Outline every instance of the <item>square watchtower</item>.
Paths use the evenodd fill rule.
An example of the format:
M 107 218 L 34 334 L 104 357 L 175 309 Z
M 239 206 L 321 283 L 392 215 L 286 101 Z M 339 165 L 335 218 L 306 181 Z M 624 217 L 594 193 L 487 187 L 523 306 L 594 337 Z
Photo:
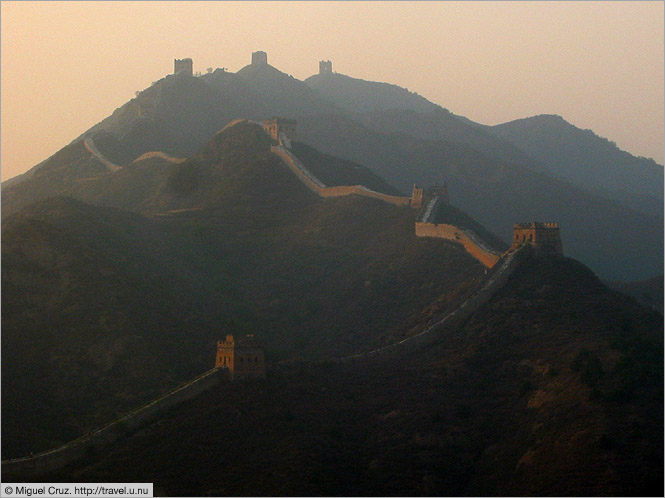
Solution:
M 191 58 L 187 58 L 183 59 L 174 59 L 174 74 L 182 73 L 192 77 L 193 73 L 193 62 Z
M 232 380 L 240 380 L 248 378 L 265 378 L 265 359 L 262 346 L 254 339 L 253 335 L 248 335 L 237 340 L 229 333 L 224 341 L 218 341 L 215 368 L 223 367 L 228 369 L 230 376 Z
M 327 75 L 332 74 L 332 62 L 329 60 L 325 61 L 321 60 L 323 61 L 319 61 L 319 74 L 322 75 Z
M 257 51 L 252 53 L 252 57 L 251 62 L 252 65 L 265 65 L 268 63 L 267 60 L 267 53 L 264 51 Z
M 511 250 L 526 244 L 532 245 L 535 249 L 547 252 L 557 253 L 563 255 L 563 251 L 558 222 L 530 222 L 528 223 L 516 223 L 514 226 L 514 232 Z

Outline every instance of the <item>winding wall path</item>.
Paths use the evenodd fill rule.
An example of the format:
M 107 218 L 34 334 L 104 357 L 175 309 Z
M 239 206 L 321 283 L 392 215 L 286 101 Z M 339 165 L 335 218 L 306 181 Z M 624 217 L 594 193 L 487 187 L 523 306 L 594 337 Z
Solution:
M 456 242 L 461 243 L 467 252 L 488 268 L 492 268 L 500 258 L 500 254 L 485 245 L 475 233 L 452 225 L 431 223 L 430 219 L 435 211 L 436 204 L 440 201 L 440 197 L 434 197 L 425 205 L 415 225 L 415 234 L 419 237 L 429 237 L 442 238 Z M 372 190 L 360 185 L 328 187 L 306 168 L 298 158 L 285 147 L 281 146 L 271 146 L 271 151 L 282 159 L 289 168 L 305 186 L 323 198 L 339 197 L 349 195 L 359 195 L 378 199 L 391 204 L 401 206 L 409 206 L 412 200 L 408 197 L 387 195 Z
M 84 141 L 84 145 L 87 150 L 99 161 L 103 164 L 111 171 L 118 171 L 122 167 L 110 161 L 104 156 L 100 153 L 96 146 L 92 137 L 85 137 Z
M 305 186 L 318 195 L 324 198 L 328 198 L 339 197 L 349 195 L 357 195 L 374 198 L 394 205 L 403 206 L 410 206 L 410 197 L 394 196 L 381 193 L 360 185 L 346 186 L 336 186 L 328 187 L 306 168 L 299 159 L 283 146 L 272 146 L 271 151 L 282 159 L 287 166 Z
M 456 309 L 435 322 L 429 325 L 421 332 L 396 343 L 385 346 L 366 353 L 353 355 L 332 360 L 339 363 L 383 359 L 415 350 L 440 341 L 448 334 L 458 327 L 473 313 L 490 300 L 497 291 L 504 286 L 508 278 L 519 265 L 521 251 L 517 250 L 506 254 L 501 263 L 488 276 L 484 283 Z
M 223 369 L 213 369 L 201 375 L 147 404 L 129 413 L 117 420 L 99 429 L 93 431 L 75 440 L 53 449 L 28 457 L 2 461 L 2 471 L 3 477 L 18 474 L 22 477 L 42 475 L 62 467 L 85 455 L 88 451 L 100 448 L 121 438 L 153 420 L 166 409 L 192 398 L 200 393 L 218 385 L 224 377 L 225 373 Z
M 224 376 L 224 370 L 213 369 L 115 421 L 101 428 L 59 447 L 28 457 L 2 461 L 2 475 L 39 476 L 62 467 L 85 455 L 87 451 L 102 447 L 115 441 L 153 420 L 165 410 L 219 384 Z M 483 284 L 456 309 L 435 322 L 428 325 L 422 332 L 398 342 L 364 353 L 330 360 L 326 362 L 341 363 L 384 359 L 415 350 L 440 341 L 489 300 L 505 283 L 519 263 L 520 249 L 505 254 L 500 265 L 493 269 Z M 395 205 L 410 206 L 410 198 L 383 194 L 359 185 L 327 187 L 314 175 L 284 146 L 272 146 L 271 151 L 277 155 L 308 188 L 324 198 L 345 196 L 352 194 L 375 198 Z M 431 199 L 416 223 L 416 235 L 423 237 L 439 237 L 462 243 L 467 251 L 491 269 L 501 257 L 485 245 L 473 232 L 450 225 L 428 223 L 429 219 L 439 198 Z M 98 150 L 91 138 L 85 138 L 85 148 L 112 171 L 122 168 L 107 160 Z M 181 162 L 185 159 L 175 158 L 159 152 L 148 152 L 136 160 L 158 157 L 174 162 Z

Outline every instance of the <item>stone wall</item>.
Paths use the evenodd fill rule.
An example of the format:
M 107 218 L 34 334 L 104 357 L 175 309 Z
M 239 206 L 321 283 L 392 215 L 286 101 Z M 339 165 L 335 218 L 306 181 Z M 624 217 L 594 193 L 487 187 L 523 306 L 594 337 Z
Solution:
M 271 151 L 282 159 L 283 161 L 302 183 L 318 195 L 324 198 L 331 198 L 352 195 L 357 195 L 374 198 L 393 205 L 402 206 L 409 206 L 411 198 L 402 196 L 394 196 L 377 192 L 360 185 L 327 187 L 306 168 L 291 152 L 280 146 L 272 146 Z
M 150 151 L 152 152 L 147 152 L 143 154 L 134 160 L 133 163 L 153 158 L 159 158 L 167 161 L 173 163 L 181 163 L 185 161 L 185 158 L 179 158 L 171 156 L 161 151 Z
M 102 155 L 97 148 L 92 137 L 85 137 L 84 141 L 84 145 L 86 149 L 96 159 L 106 166 L 109 170 L 114 171 L 121 169 L 121 166 L 115 164 Z
M 267 53 L 263 51 L 257 51 L 252 53 L 252 60 L 251 64 L 256 65 L 267 64 Z
M 563 255 L 563 251 L 558 222 L 529 222 L 527 223 L 518 223 L 514 225 L 514 234 L 511 249 L 515 249 L 522 245 L 529 244 L 538 250 L 554 252 Z
M 421 237 L 431 237 L 447 239 L 462 244 L 467 252 L 488 268 L 492 268 L 499 260 L 500 256 L 487 247 L 483 247 L 481 242 L 472 234 L 455 226 L 446 224 L 438 224 L 422 222 L 416 222 L 415 227 L 416 236 Z
M 332 62 L 329 60 L 325 61 L 320 61 L 319 64 L 319 74 L 321 75 L 328 74 L 332 74 Z
M 186 58 L 184 59 L 174 59 L 174 74 L 178 74 L 182 73 L 192 77 L 193 73 L 193 62 L 191 58 Z
M 424 331 L 401 341 L 363 354 L 358 354 L 332 360 L 336 363 L 350 363 L 376 360 L 391 359 L 402 354 L 415 351 L 425 346 L 440 342 L 448 334 L 463 324 L 467 318 L 490 300 L 497 291 L 504 286 L 508 278 L 519 264 L 521 257 L 520 250 L 506 253 L 501 263 L 494 268 L 488 276 L 482 286 L 453 311 L 426 327 Z
M 62 467 L 80 458 L 89 452 L 97 450 L 123 437 L 155 419 L 160 413 L 209 389 L 220 384 L 226 377 L 225 369 L 213 369 L 144 406 L 103 427 L 62 446 L 30 457 L 2 461 L 2 472 L 3 480 L 7 480 L 12 476 L 17 476 L 21 478 L 42 475 Z

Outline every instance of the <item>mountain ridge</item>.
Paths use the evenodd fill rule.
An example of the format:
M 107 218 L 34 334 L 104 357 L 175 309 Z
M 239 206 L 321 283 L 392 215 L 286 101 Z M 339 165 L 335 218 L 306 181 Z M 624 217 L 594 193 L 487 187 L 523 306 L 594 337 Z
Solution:
M 615 143 L 598 136 L 591 130 L 583 130 L 567 122 L 563 117 L 556 115 L 538 115 L 484 128 L 497 136 L 512 143 L 536 159 L 543 171 L 563 177 L 578 186 L 593 190 L 601 194 L 625 203 L 633 208 L 644 209 L 643 205 L 651 202 L 662 209 L 663 195 L 663 167 L 651 159 L 633 156 L 617 147 Z M 645 197 L 631 200 L 631 196 Z M 597 170 L 594 165 L 600 166 Z
M 397 337 L 399 327 L 435 299 L 480 276 L 485 269 L 455 243 L 416 238 L 413 229 L 416 211 L 353 195 L 323 201 L 304 187 L 270 150 L 270 139 L 259 125 L 239 123 L 221 132 L 195 156 L 178 164 L 154 157 L 103 175 L 89 195 L 107 206 L 92 205 L 70 197 L 51 197 L 3 217 L 2 299 L 3 327 L 3 458 L 24 455 L 68 441 L 178 383 L 210 367 L 209 351 L 222 332 L 253 330 L 263 339 L 269 355 L 275 359 L 333 356 L 376 347 Z M 435 278 L 439 271 L 448 273 L 445 280 Z
M 557 190 L 569 199 L 566 206 L 559 202 L 560 195 L 545 195 L 532 208 L 526 217 L 570 221 L 570 203 L 580 204 L 585 209 L 595 209 L 595 221 L 573 218 L 574 255 L 587 262 L 606 279 L 627 280 L 647 278 L 661 272 L 662 258 L 651 249 L 660 243 L 656 234 L 663 232 L 662 201 L 657 197 L 626 192 L 618 193 L 614 201 L 604 202 L 599 197 L 609 199 L 606 192 L 600 192 L 595 188 L 562 182 L 557 172 L 546 171 L 547 167 L 512 143 L 501 139 L 483 127 L 451 113 L 437 105 L 424 103 L 432 112 L 424 113 L 408 108 L 390 110 L 390 94 L 395 93 L 424 102 L 398 87 L 355 79 L 368 99 L 379 94 L 384 87 L 388 89 L 388 97 L 374 106 L 377 110 L 366 113 L 351 113 L 319 91 L 265 63 L 248 65 L 237 73 L 218 70 L 200 77 L 192 77 L 185 74 L 169 75 L 158 81 L 90 130 L 100 151 L 113 162 L 124 165 L 146 152 L 160 150 L 172 156 L 188 157 L 226 123 L 241 116 L 256 121 L 278 114 L 298 119 L 301 124 L 301 140 L 329 154 L 369 166 L 403 192 L 411 186 L 405 182 L 440 183 L 453 166 L 441 163 L 441 150 L 450 149 L 449 157 L 460 158 L 465 167 L 456 167 L 457 183 L 453 191 L 467 202 L 462 207 L 469 212 L 480 194 L 477 188 L 492 189 L 486 195 L 496 197 L 494 205 L 477 209 L 471 214 L 508 241 L 508 227 L 518 219 L 524 219 L 523 209 L 510 195 L 516 191 L 527 191 L 546 183 L 539 178 L 551 178 Z M 613 243 L 598 228 L 598 217 L 607 231 L 611 227 L 626 240 L 632 226 L 642 227 L 639 233 L 647 233 L 648 244 L 642 251 L 632 245 Z M 497 169 L 512 173 L 494 178 L 494 182 L 511 181 L 500 186 L 481 179 L 481 187 L 476 186 L 478 169 L 471 163 L 481 155 L 480 164 L 497 163 Z M 429 153 L 411 161 L 403 146 L 413 147 L 422 143 Z M 612 255 L 620 246 L 628 249 L 618 266 Z M 402 142 L 404 136 L 417 138 L 407 144 L 394 146 L 391 142 L 395 136 Z M 10 190 L 24 182 L 3 186 L 3 193 L 11 196 Z M 326 77 L 331 81 L 348 78 L 334 73 Z M 491 212 L 497 205 L 503 205 L 500 217 Z M 400 165 L 391 156 L 405 156 Z M 316 124 L 314 116 L 331 122 Z M 338 130 L 328 125 L 334 122 L 341 123 Z M 437 142 L 440 146 L 432 148 L 428 142 Z M 348 136 L 352 128 L 357 135 Z M 640 183 L 658 184 L 647 180 Z

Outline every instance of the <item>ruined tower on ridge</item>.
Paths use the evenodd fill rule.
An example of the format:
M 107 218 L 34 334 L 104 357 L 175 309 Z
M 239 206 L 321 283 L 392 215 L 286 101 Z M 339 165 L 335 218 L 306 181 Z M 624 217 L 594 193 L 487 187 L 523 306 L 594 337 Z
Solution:
M 185 74 L 189 76 L 193 76 L 193 62 L 191 58 L 187 58 L 183 59 L 174 59 L 174 74 L 178 74 L 181 73 Z
M 440 202 L 447 204 L 449 203 L 449 198 L 447 184 L 444 182 L 442 186 L 432 186 L 426 189 L 425 189 L 414 184 L 413 187 L 410 205 L 414 208 L 421 208 L 431 200 L 435 198 Z
M 251 64 L 256 65 L 267 64 L 267 53 L 264 51 L 257 51 L 252 53 L 252 60 Z
M 328 74 L 332 74 L 332 62 L 329 60 L 325 61 L 320 61 L 319 64 L 319 74 L 321 75 Z
M 547 252 L 551 252 L 563 255 L 562 243 L 560 237 L 558 222 L 530 222 L 528 223 L 516 223 L 514 226 L 514 234 L 512 244 L 510 250 L 516 249 L 526 244 L 532 245 L 535 249 Z
M 424 194 L 424 189 L 414 184 L 413 187 L 410 206 L 414 208 L 421 208 L 423 204 Z
M 229 334 L 224 341 L 218 341 L 215 368 L 228 368 L 231 380 L 240 380 L 248 378 L 265 378 L 265 360 L 262 346 L 254 339 L 253 335 L 248 335 L 234 340 L 234 336 Z
M 264 129 L 270 136 L 274 140 L 282 145 L 286 145 L 290 149 L 290 141 L 296 138 L 296 128 L 297 122 L 295 120 L 279 117 L 273 117 L 273 118 L 263 121 L 262 125 Z M 289 141 L 288 145 L 282 143 L 282 139 L 281 134 L 286 137 L 287 141 Z

